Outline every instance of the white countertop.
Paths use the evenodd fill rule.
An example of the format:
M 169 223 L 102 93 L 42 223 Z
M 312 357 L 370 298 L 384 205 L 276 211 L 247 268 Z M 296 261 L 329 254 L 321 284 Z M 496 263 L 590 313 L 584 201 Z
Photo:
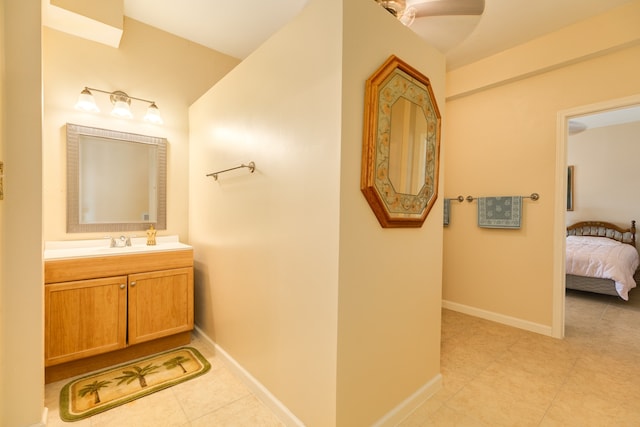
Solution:
M 44 260 L 63 259 L 85 257 L 106 256 L 136 253 L 149 253 L 161 251 L 184 250 L 193 248 L 189 245 L 180 242 L 177 235 L 170 236 L 156 236 L 156 245 L 152 246 L 146 246 L 146 237 L 131 237 L 131 246 L 114 247 L 110 247 L 110 238 L 81 240 L 57 241 L 45 241 Z M 113 236 L 119 244 L 118 236 Z

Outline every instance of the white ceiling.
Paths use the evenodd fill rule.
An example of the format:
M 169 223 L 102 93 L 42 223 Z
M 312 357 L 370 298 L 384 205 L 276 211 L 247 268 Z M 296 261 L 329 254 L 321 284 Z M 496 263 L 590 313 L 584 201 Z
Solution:
M 446 55 L 448 69 L 453 69 L 470 63 L 635 0 L 485 0 L 485 10 L 481 17 L 455 16 L 417 18 L 410 28 Z M 124 11 L 126 16 L 237 58 L 243 59 L 302 10 L 309 0 L 243 0 L 124 0 Z M 638 120 L 639 109 L 629 111 L 619 110 L 610 114 L 576 118 L 589 128 Z M 408 6 L 431 0 L 407 0 Z
M 617 125 L 634 122 L 640 122 L 640 106 L 634 106 L 630 107 L 615 109 L 582 116 L 573 118 L 569 121 L 570 127 L 572 126 L 576 129 L 580 129 L 584 130 L 597 128 L 601 127 Z
M 459 45 L 446 52 L 449 70 L 470 63 L 541 36 L 548 33 L 604 12 L 631 1 L 632 0 L 485 0 L 485 10 L 475 30 Z
M 254 50 L 302 10 L 309 0 L 155 0 L 124 0 L 124 12 L 126 16 L 237 58 L 244 59 Z
M 411 28 L 446 54 L 449 69 L 456 68 L 506 49 L 626 3 L 633 0 L 485 0 L 485 13 L 479 19 L 467 17 L 433 17 L 417 18 Z M 306 4 L 309 0 L 234 0 L 124 0 L 124 15 L 232 56 L 243 59 L 280 28 L 293 18 Z M 430 0 L 407 0 L 408 4 L 422 3 Z

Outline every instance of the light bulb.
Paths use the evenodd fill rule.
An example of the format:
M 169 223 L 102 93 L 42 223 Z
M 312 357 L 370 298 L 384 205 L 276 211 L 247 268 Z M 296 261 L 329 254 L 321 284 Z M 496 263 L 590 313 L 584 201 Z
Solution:
M 408 7 L 402 12 L 398 18 L 402 24 L 403 24 L 408 27 L 409 26 L 414 22 L 416 14 L 416 9 L 412 7 Z
M 112 111 L 111 112 L 112 115 L 123 118 L 132 118 L 133 116 L 127 103 L 123 101 L 116 101 L 116 102 Z
M 155 124 L 163 124 L 163 121 L 160 115 L 159 110 L 155 102 L 151 103 L 147 110 L 147 112 L 144 118 L 144 120 Z
M 92 94 L 89 90 L 85 87 L 79 96 L 77 103 L 75 104 L 75 108 L 83 111 L 92 112 L 98 112 L 100 111 L 96 104 Z
M 116 91 L 111 93 L 110 99 L 114 106 L 113 110 L 111 111 L 111 115 L 118 117 L 125 118 L 132 118 L 133 116 L 129 107 L 131 100 L 129 96 L 125 93 L 121 91 Z

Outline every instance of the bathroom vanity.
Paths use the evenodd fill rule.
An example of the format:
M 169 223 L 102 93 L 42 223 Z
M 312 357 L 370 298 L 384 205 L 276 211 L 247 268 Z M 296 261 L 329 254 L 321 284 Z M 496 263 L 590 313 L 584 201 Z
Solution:
M 148 246 L 139 239 L 133 239 L 134 245 L 125 247 L 108 247 L 104 241 L 94 241 L 98 245 L 80 245 L 67 242 L 46 242 L 45 254 L 45 381 L 50 382 L 189 343 L 193 322 L 193 251 L 191 247 L 178 242 L 176 237 L 160 238 L 157 246 Z

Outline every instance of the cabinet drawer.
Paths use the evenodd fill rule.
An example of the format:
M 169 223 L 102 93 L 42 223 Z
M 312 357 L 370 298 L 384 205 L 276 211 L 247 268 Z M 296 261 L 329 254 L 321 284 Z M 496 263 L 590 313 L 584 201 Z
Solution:
M 45 261 L 45 283 L 55 283 L 132 274 L 136 273 L 193 266 L 193 249 L 139 254 L 129 254 L 93 257 L 52 260 Z

